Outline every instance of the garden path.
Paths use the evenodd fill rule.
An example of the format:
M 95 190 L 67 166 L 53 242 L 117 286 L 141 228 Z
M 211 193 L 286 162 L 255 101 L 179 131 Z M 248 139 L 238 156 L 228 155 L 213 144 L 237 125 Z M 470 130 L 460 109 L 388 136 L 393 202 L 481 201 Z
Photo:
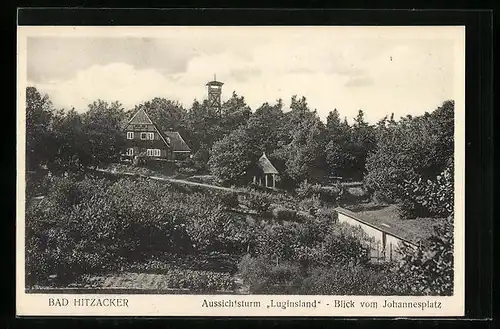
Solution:
M 230 188 L 217 186 L 203 183 L 199 183 L 180 179 L 176 179 L 172 178 L 156 176 L 152 176 L 140 174 L 128 172 L 119 171 L 115 171 L 104 169 L 95 169 L 98 171 L 112 174 L 117 175 L 138 176 L 152 179 L 156 180 L 188 185 L 205 187 L 210 188 L 222 190 L 230 192 L 238 192 L 238 190 Z

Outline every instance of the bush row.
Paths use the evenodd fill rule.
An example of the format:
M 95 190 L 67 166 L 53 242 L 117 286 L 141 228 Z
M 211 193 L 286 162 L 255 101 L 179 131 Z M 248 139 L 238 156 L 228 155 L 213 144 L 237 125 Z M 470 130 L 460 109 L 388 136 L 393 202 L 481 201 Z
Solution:
M 148 262 L 138 263 L 131 267 L 131 270 L 140 273 L 148 273 L 161 274 L 163 279 L 164 288 L 177 289 L 188 289 L 194 291 L 212 292 L 215 291 L 232 291 L 235 287 L 235 283 L 231 274 L 218 272 L 183 269 L 172 266 L 160 261 L 150 261 Z
M 249 288 L 251 293 L 258 294 L 282 294 L 347 295 L 388 295 L 394 292 L 390 283 L 391 273 L 385 269 L 378 269 L 365 265 L 359 264 L 355 265 L 333 264 L 327 267 L 321 266 L 304 267 L 295 262 L 284 262 L 276 264 L 263 257 L 252 257 L 246 254 L 239 264 L 240 275 Z

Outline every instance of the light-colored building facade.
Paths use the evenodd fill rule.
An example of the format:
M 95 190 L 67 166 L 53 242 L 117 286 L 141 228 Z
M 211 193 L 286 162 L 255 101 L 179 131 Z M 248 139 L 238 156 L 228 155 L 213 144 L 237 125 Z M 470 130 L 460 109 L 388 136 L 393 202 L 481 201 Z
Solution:
M 372 241 L 370 245 L 370 255 L 371 259 L 380 262 L 384 262 L 395 261 L 401 258 L 400 246 L 405 245 L 415 248 L 419 245 L 415 242 L 411 241 L 388 230 L 380 225 L 376 225 L 362 218 L 357 214 L 346 209 L 339 207 L 335 209 L 338 215 L 337 221 L 340 223 L 345 223 L 362 229 Z

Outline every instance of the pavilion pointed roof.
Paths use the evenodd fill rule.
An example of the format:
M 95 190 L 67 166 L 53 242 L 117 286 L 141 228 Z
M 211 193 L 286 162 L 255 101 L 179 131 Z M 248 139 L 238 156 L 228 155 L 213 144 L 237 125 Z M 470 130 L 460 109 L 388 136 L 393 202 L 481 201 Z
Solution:
M 259 168 L 263 171 L 264 174 L 280 174 L 267 157 L 265 153 L 265 151 L 262 156 L 259 158 L 258 163 Z

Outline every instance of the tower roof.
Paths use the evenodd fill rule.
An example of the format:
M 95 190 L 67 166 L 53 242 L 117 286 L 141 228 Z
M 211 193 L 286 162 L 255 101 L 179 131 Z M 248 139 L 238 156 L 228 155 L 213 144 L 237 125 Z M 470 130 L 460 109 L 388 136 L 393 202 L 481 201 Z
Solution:
M 222 86 L 224 83 L 214 80 L 209 82 L 205 85 L 210 86 Z

